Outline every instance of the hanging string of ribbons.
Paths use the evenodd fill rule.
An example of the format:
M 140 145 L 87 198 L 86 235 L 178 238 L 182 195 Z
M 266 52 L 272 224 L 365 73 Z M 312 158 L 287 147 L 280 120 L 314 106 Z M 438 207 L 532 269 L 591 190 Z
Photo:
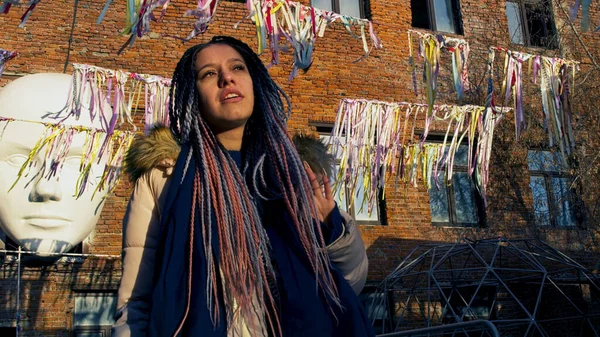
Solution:
M 303 5 L 301 3 L 285 0 L 246 0 L 247 18 L 251 19 L 256 27 L 258 42 L 258 53 L 260 54 L 269 46 L 272 55 L 270 65 L 279 64 L 279 52 L 293 50 L 294 56 L 294 65 L 289 79 L 295 78 L 299 69 L 307 70 L 312 63 L 312 55 L 316 38 L 323 37 L 327 26 L 336 21 L 340 21 L 352 36 L 362 40 L 365 56 L 369 55 L 372 49 L 382 49 L 382 43 L 376 35 L 371 21 L 352 17 Z M 126 46 L 131 47 L 137 38 L 149 33 L 151 21 L 161 21 L 164 16 L 170 0 L 127 0 L 127 24 L 125 29 L 122 33 L 130 36 L 128 40 L 119 51 L 120 54 Z M 197 0 L 197 8 L 187 11 L 184 16 L 192 16 L 197 18 L 193 31 L 183 40 L 188 41 L 196 36 L 205 32 L 212 21 L 218 5 L 219 0 Z M 99 18 L 98 23 L 102 21 L 112 1 L 108 0 Z M 153 12 L 157 7 L 162 7 L 161 13 L 157 19 Z M 357 36 L 352 32 L 352 27 L 358 27 L 361 36 Z M 370 48 L 367 40 L 367 29 L 371 42 Z M 285 43 L 281 44 L 283 38 Z
M 137 37 L 138 38 L 150 33 L 150 25 L 151 21 L 160 22 L 165 16 L 170 0 L 127 0 L 126 19 L 126 27 L 121 34 L 130 36 L 126 43 L 122 46 L 118 53 L 120 54 L 127 46 L 132 47 Z M 196 36 L 205 32 L 214 17 L 219 0 L 197 0 L 197 7 L 185 12 L 184 17 L 196 17 L 193 31 L 183 40 L 188 41 Z M 98 18 L 97 23 L 101 23 L 108 10 L 113 0 L 107 0 L 103 10 Z M 158 18 L 154 14 L 154 10 L 159 7 L 163 7 Z
M 430 108 L 428 104 L 393 103 L 360 99 L 342 99 L 339 105 L 330 144 L 335 156 L 340 159 L 335 188 L 337 192 L 348 191 L 352 204 L 357 193 L 364 193 L 369 213 L 376 203 L 378 190 L 383 188 L 385 177 L 389 174 L 397 179 L 416 186 L 419 176 L 428 188 L 441 183 L 439 177 L 444 171 L 444 183 L 451 184 L 454 158 L 459 146 L 467 144 L 467 167 L 469 174 L 475 174 L 476 185 L 484 197 L 488 183 L 489 165 L 494 129 L 504 115 L 506 111 L 470 105 L 464 106 L 444 105 L 434 106 L 431 114 L 426 113 Z M 445 127 L 446 131 L 442 143 L 426 143 L 429 132 L 436 123 Z M 357 186 L 359 176 L 363 176 L 363 186 Z M 415 133 L 417 127 L 422 128 L 422 133 Z
M 549 146 L 558 145 L 564 159 L 568 156 L 575 146 L 575 142 L 572 127 L 572 115 L 570 97 L 571 85 L 579 68 L 579 62 L 557 58 L 529 54 L 492 46 L 489 51 L 489 62 L 493 64 L 496 52 L 504 53 L 504 74 L 500 94 L 500 103 L 507 107 L 512 96 L 515 116 L 515 128 L 516 136 L 518 140 L 522 132 L 527 126 L 524 112 L 522 91 L 524 67 L 532 78 L 532 82 L 539 85 L 541 92 L 541 98 L 543 114 L 543 127 L 548 134 Z M 494 99 L 493 77 L 489 66 L 490 75 L 488 89 L 488 101 L 492 104 L 496 103 Z
M 18 53 L 15 51 L 10 51 L 0 48 L 0 77 L 2 76 L 5 66 L 6 63 L 10 60 L 18 56 Z
M 459 101 L 461 101 L 465 92 L 470 88 L 468 76 L 468 61 L 470 49 L 467 41 L 461 39 L 446 37 L 440 34 L 436 35 L 410 30 L 408 32 L 409 58 L 409 63 L 412 69 L 412 78 L 415 95 L 418 95 L 418 90 L 417 67 L 413 49 L 413 36 L 417 36 L 418 46 L 417 56 L 419 61 L 423 61 L 423 72 L 422 81 L 426 91 L 427 103 L 429 107 L 428 115 L 430 114 L 435 102 L 436 97 L 441 54 L 444 51 L 451 53 L 452 57 L 452 67 L 454 86 Z
M 44 161 L 40 166 L 40 172 L 34 173 L 42 179 L 49 179 L 60 176 L 60 173 L 71 150 L 72 142 L 76 134 L 84 133 L 86 138 L 79 164 L 80 175 L 77 180 L 74 193 L 77 198 L 81 197 L 90 185 L 95 185 L 92 197 L 98 192 L 106 189 L 110 193 L 117 185 L 119 180 L 122 161 L 126 152 L 134 138 L 136 132 L 117 130 L 110 134 L 105 131 L 87 127 L 29 121 L 2 117 L 0 115 L 0 125 L 4 124 L 1 129 L 5 129 L 11 122 L 30 123 L 45 125 L 45 129 L 18 172 L 17 177 L 11 188 L 15 186 L 20 179 L 29 175 L 31 169 L 39 164 L 34 159 L 43 154 Z M 98 173 L 93 171 L 93 165 L 99 164 L 106 157 L 106 163 L 101 167 L 102 173 L 99 178 L 92 176 Z
M 158 123 L 168 125 L 169 94 L 171 83 L 170 79 L 154 75 L 132 73 L 120 70 L 114 70 L 83 64 L 73 64 L 74 69 L 72 79 L 71 92 L 68 98 L 64 109 L 57 113 L 58 117 L 65 119 L 73 116 L 77 117 L 81 114 L 82 106 L 89 107 L 90 115 L 92 121 L 99 117 L 103 130 L 110 135 L 114 132 L 116 126 L 126 122 L 136 129 L 132 117 L 132 110 L 140 107 L 140 103 L 143 99 L 145 122 L 146 128 Z M 104 102 L 109 102 L 112 107 L 112 114 L 108 116 L 108 110 Z M 89 100 L 84 99 L 88 96 Z M 89 91 L 89 95 L 85 93 Z
M 23 28 L 26 22 L 33 11 L 40 2 L 42 0 L 31 0 L 22 3 L 20 0 L 3 0 L 0 6 L 0 14 L 7 14 L 13 5 L 18 6 L 27 6 L 27 9 L 20 19 L 20 23 L 18 27 Z
M 299 69 L 305 70 L 309 68 L 312 63 L 312 55 L 317 37 L 323 37 L 327 26 L 336 21 L 340 21 L 352 36 L 363 41 L 364 58 L 374 49 L 382 49 L 382 42 L 376 35 L 371 21 L 348 16 L 303 5 L 301 3 L 284 0 L 247 0 L 248 16 L 255 23 L 258 41 L 258 53 L 261 54 L 268 46 L 271 51 L 271 65 L 279 64 L 279 51 L 288 51 L 288 46 L 279 44 L 282 37 L 291 46 L 294 52 L 294 66 L 289 78 L 290 80 L 297 75 Z M 352 27 L 358 27 L 360 31 L 360 38 L 352 32 Z M 371 43 L 370 48 L 367 40 L 367 28 Z

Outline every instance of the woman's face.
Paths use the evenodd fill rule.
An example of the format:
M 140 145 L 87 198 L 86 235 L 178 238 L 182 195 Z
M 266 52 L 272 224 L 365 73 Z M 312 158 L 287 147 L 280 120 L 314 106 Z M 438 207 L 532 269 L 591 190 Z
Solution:
M 242 56 L 233 48 L 224 44 L 215 44 L 205 48 L 198 53 L 195 61 L 196 77 L 196 87 L 199 93 L 201 113 L 215 132 L 222 132 L 244 127 L 246 123 L 252 114 L 254 106 L 254 93 L 252 79 Z

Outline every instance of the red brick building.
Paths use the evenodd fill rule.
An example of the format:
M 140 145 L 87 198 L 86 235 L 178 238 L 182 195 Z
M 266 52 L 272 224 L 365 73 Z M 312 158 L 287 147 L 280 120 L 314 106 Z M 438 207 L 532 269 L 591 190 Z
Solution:
M 282 54 L 281 64 L 271 67 L 269 72 L 291 97 L 294 110 L 288 124 L 291 130 L 328 133 L 336 118 L 336 108 L 342 98 L 358 98 L 391 102 L 426 103 L 426 98 L 421 81 L 422 61 L 418 61 L 419 96 L 414 93 L 407 32 L 413 30 L 424 32 L 435 30 L 444 35 L 464 39 L 470 44 L 469 66 L 471 89 L 462 102 L 458 102 L 453 89 L 449 54 L 442 55 L 437 104 L 486 104 L 488 47 L 493 46 L 580 61 L 581 69 L 572 89 L 573 98 L 575 149 L 572 164 L 565 172 L 548 172 L 536 168 L 528 156 L 533 151 L 553 151 L 541 126 L 540 92 L 524 74 L 524 105 L 530 127 L 516 141 L 512 111 L 497 127 L 492 150 L 486 208 L 478 207 L 477 195 L 469 192 L 474 201 L 466 204 L 446 195 L 457 192 L 449 189 L 441 202 L 442 211 L 432 214 L 431 192 L 422 184 L 396 186 L 394 177 L 387 179 L 385 197 L 375 215 L 363 219 L 358 209 L 351 209 L 359 220 L 370 261 L 369 283 L 375 284 L 386 276 L 414 247 L 423 243 L 454 242 L 463 237 L 480 238 L 503 236 L 510 238 L 538 238 L 569 254 L 591 269 L 597 269 L 600 207 L 599 179 L 600 117 L 597 104 L 600 92 L 595 80 L 600 70 L 600 35 L 591 31 L 582 33 L 579 19 L 571 23 L 568 19 L 570 0 L 447 0 L 445 10 L 434 0 L 318 0 L 312 4 L 370 18 L 384 47 L 355 63 L 363 55 L 362 42 L 349 34 L 339 22 L 332 24 L 315 44 L 313 63 L 309 70 L 288 81 L 292 60 L 289 54 Z M 19 51 L 19 56 L 7 63 L 0 87 L 23 75 L 42 72 L 72 72 L 71 62 L 169 77 L 183 51 L 193 44 L 205 41 L 214 35 L 231 35 L 242 39 L 256 49 L 257 41 L 254 24 L 245 18 L 245 4 L 239 1 L 220 0 L 214 20 L 207 32 L 186 43 L 171 36 L 185 37 L 192 30 L 193 19 L 182 16 L 194 3 L 171 2 L 162 23 L 152 23 L 152 31 L 121 54 L 116 53 L 128 38 L 119 34 L 125 24 L 125 2 L 113 2 L 101 25 L 96 23 L 105 1 L 41 1 L 23 28 L 17 28 L 26 7 L 13 6 L 8 14 L 0 15 L 0 49 Z M 27 265 L 19 269 L 13 254 L 7 254 L 0 266 L 0 336 L 13 331 L 19 310 L 23 336 L 85 336 L 82 331 L 104 328 L 111 321 L 96 308 L 109 308 L 120 277 L 121 223 L 132 185 L 124 178 L 106 204 L 93 236 L 87 245 L 88 257 L 75 261 L 63 259 L 50 266 Z M 547 192 L 549 216 L 535 217 L 535 193 Z M 573 215 L 565 215 L 560 205 L 551 206 L 565 194 L 574 199 Z M 496 53 L 496 76 L 502 76 L 504 54 Z M 600 7 L 595 2 L 591 8 L 591 21 L 594 25 L 600 18 Z M 552 179 L 574 182 L 566 189 L 553 189 Z M 438 123 L 430 133 L 433 137 L 445 133 L 445 123 Z M 459 212 L 470 213 L 473 221 L 461 222 Z M 544 189 L 532 189 L 531 181 L 544 181 Z M 261 58 L 268 64 L 270 55 L 268 49 Z M 423 120 L 418 120 L 416 129 L 423 130 Z M 500 88 L 502 80 L 497 78 L 495 85 Z

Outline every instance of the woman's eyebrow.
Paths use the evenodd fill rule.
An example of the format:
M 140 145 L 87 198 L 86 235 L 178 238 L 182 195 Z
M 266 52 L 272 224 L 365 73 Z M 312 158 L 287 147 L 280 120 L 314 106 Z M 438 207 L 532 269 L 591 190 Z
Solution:
M 216 67 L 216 64 L 211 62 L 203 65 L 199 68 L 198 69 L 196 73 L 198 74 L 199 72 L 208 67 Z M 245 64 L 245 62 L 243 59 L 236 57 L 232 58 L 231 58 L 226 61 L 227 63 L 240 62 Z

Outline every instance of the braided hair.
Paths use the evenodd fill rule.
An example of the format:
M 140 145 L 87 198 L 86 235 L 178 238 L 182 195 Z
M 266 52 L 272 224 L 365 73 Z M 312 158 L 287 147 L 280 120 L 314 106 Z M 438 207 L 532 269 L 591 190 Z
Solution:
M 174 72 L 170 94 L 171 104 L 169 112 L 170 127 L 173 134 L 182 144 L 190 144 L 191 151 L 188 156 L 184 170 L 184 178 L 187 170 L 193 170 L 194 178 L 191 229 L 195 216 L 199 216 L 203 238 L 204 249 L 207 259 L 208 280 L 206 290 L 209 300 L 207 304 L 214 322 L 218 321 L 218 313 L 217 264 L 221 274 L 228 328 L 232 326 L 232 321 L 241 315 L 247 324 L 252 325 L 256 318 L 265 315 L 267 326 L 277 336 L 281 331 L 274 298 L 269 287 L 269 275 L 275 275 L 269 256 L 269 240 L 254 200 L 265 195 L 276 196 L 282 200 L 291 221 L 290 228 L 300 244 L 314 273 L 316 281 L 330 303 L 340 306 L 337 289 L 330 271 L 311 186 L 300 158 L 287 134 L 286 121 L 290 111 L 290 100 L 269 75 L 265 66 L 249 46 L 235 38 L 216 36 L 206 43 L 189 48 L 181 58 Z M 227 151 L 219 142 L 200 111 L 199 93 L 196 87 L 195 61 L 199 51 L 214 44 L 226 44 L 242 55 L 252 79 L 254 94 L 254 110 L 246 124 L 242 141 L 244 169 L 241 173 Z M 211 212 L 215 215 L 219 247 L 218 260 L 215 265 L 210 238 L 213 227 Z M 195 167 L 189 167 L 192 155 L 195 161 Z M 269 168 L 269 183 L 264 179 Z M 286 100 L 287 110 L 284 105 L 282 97 Z

